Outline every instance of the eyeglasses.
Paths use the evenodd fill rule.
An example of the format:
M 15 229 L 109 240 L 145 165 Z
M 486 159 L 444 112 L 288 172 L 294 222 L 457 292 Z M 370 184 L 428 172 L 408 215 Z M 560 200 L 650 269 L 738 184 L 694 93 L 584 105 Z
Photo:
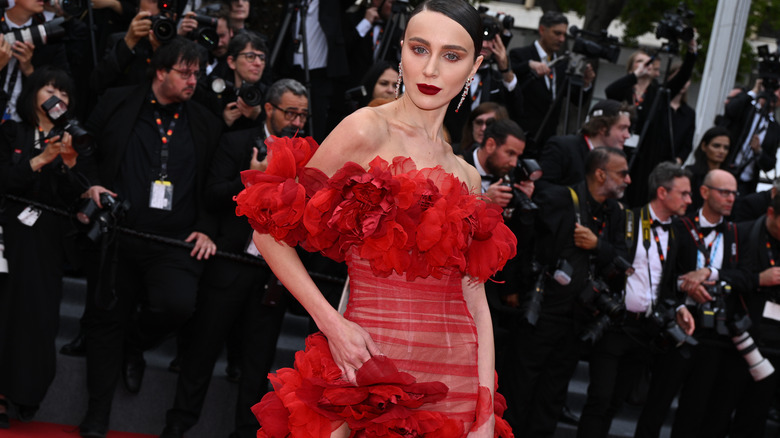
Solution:
M 705 184 L 706 187 L 719 193 L 721 196 L 726 197 L 732 196 L 737 197 L 739 196 L 739 192 L 726 189 L 718 188 L 712 186 L 706 185 Z
M 258 59 L 262 62 L 266 62 L 266 55 L 262 53 L 252 52 L 242 52 L 237 55 L 238 56 L 244 56 L 249 63 L 253 62 L 257 59 Z
M 182 79 L 187 80 L 188 80 L 194 75 L 196 80 L 200 78 L 201 74 L 201 70 L 180 70 L 172 67 L 169 69 L 175 71 L 181 75 Z
M 629 174 L 629 170 L 619 170 L 601 169 L 604 170 L 606 172 L 613 172 L 617 174 L 622 178 L 625 179 Z
M 692 197 L 692 192 L 690 191 L 683 191 L 671 188 L 667 188 L 667 191 L 670 193 L 677 191 L 681 194 L 681 197 L 685 198 Z
M 273 107 L 283 112 L 284 112 L 284 116 L 285 120 L 291 121 L 300 116 L 301 121 L 306 121 L 309 116 L 308 112 L 306 111 L 299 112 L 291 110 L 286 110 L 272 103 L 271 104 Z
M 481 126 L 480 127 L 485 125 L 489 122 L 488 121 L 492 120 L 492 118 L 487 118 L 489 119 L 476 119 L 472 122 L 477 126 Z

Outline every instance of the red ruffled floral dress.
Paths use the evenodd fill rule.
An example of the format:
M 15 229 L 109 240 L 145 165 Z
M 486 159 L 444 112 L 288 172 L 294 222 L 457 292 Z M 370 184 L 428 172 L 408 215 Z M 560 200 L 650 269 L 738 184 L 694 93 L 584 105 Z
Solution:
M 346 421 L 354 437 L 462 437 L 496 415 L 496 436 L 513 437 L 508 424 L 500 417 L 505 407 L 504 398 L 497 393 L 492 407 L 489 389 L 478 385 L 477 330 L 463 296 L 462 277 L 466 275 L 483 283 L 516 254 L 516 238 L 503 223 L 500 208 L 470 193 L 466 185 L 440 167 L 417 169 L 410 158 L 396 157 L 391 164 L 377 156 L 366 169 L 350 161 L 330 178 L 317 169 L 304 167 L 318 146 L 312 139 L 274 139 L 268 144 L 272 159 L 266 172 L 246 171 L 241 174 L 246 189 L 236 196 L 238 215 L 246 215 L 254 229 L 285 243 L 321 253 L 337 261 L 347 261 L 350 278 L 350 297 L 345 317 L 367 330 L 384 355 L 372 358 L 356 372 L 357 386 L 346 382 L 332 358 L 326 339 L 320 332 L 307 338 L 306 349 L 295 354 L 295 369 L 281 369 L 270 377 L 274 390 L 252 409 L 262 425 L 257 437 L 327 437 Z

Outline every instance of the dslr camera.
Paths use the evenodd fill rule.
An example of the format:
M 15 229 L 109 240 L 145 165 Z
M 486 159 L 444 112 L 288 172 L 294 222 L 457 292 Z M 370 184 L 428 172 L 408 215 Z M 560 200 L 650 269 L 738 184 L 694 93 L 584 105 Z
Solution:
M 161 12 L 148 18 L 152 21 L 152 30 L 155 37 L 160 43 L 167 43 L 176 37 L 177 33 L 177 29 L 176 22 L 171 18 L 175 13 L 176 9 L 175 5 L 165 0 L 158 0 L 158 9 Z
M 11 46 L 17 41 L 32 43 L 36 46 L 44 45 L 63 36 L 65 32 L 63 25 L 66 20 L 62 17 L 58 17 L 42 24 L 32 25 L 25 27 L 12 29 L 10 32 L 2 34 L 4 38 Z
M 599 313 L 596 320 L 586 328 L 580 339 L 586 342 L 590 342 L 594 344 L 600 339 L 611 324 L 614 318 L 619 318 L 623 316 L 625 311 L 625 306 L 620 297 L 613 295 L 608 286 L 605 282 L 599 279 L 594 278 L 589 280 L 587 285 L 580 294 L 579 299 L 582 304 L 588 309 Z
M 486 6 L 479 6 L 478 11 L 483 17 L 483 40 L 490 40 L 494 39 L 496 35 L 500 35 L 502 42 L 507 48 L 513 36 L 511 29 L 514 28 L 515 21 L 514 17 L 505 13 L 490 11 Z
M 52 138 L 59 135 L 60 136 L 67 132 L 71 135 L 73 148 L 79 155 L 88 156 L 92 154 L 93 150 L 93 137 L 79 124 L 78 120 L 70 116 L 67 104 L 56 96 L 52 96 L 40 105 L 41 107 L 54 125 L 53 129 L 49 132 L 47 138 Z
M 662 331 L 662 336 L 678 347 L 685 343 L 694 346 L 699 344 L 694 338 L 687 335 L 677 322 L 676 317 L 676 309 L 673 301 L 669 300 L 661 300 L 656 303 L 652 310 L 649 319 L 655 323 L 658 328 Z
M 232 89 L 236 98 L 240 97 L 248 106 L 256 106 L 261 105 L 264 101 L 264 95 L 258 84 L 254 84 L 243 81 L 240 87 L 236 88 L 234 84 L 219 77 L 215 77 L 211 83 L 211 88 L 213 92 L 219 95 L 228 89 Z M 227 102 L 233 102 L 237 99 L 231 99 Z
M 773 103 L 776 99 L 774 93 L 780 86 L 779 80 L 780 78 L 780 57 L 777 52 L 771 53 L 767 45 L 762 45 L 757 48 L 759 60 L 759 79 L 761 77 L 764 90 L 759 97 L 769 98 Z
M 87 233 L 87 237 L 96 242 L 109 228 L 117 225 L 125 216 L 130 208 L 130 204 L 128 200 L 120 201 L 104 192 L 100 194 L 100 201 L 102 208 L 90 198 L 84 200 L 76 215 L 77 219 L 83 224 L 89 227 Z
M 216 30 L 218 19 L 207 14 L 220 9 L 220 4 L 212 4 L 196 10 L 194 15 L 189 16 L 197 21 L 198 25 L 196 29 L 192 30 L 187 36 L 187 38 L 196 42 L 208 50 L 210 50 L 217 46 L 219 38 Z
M 518 159 L 517 165 L 511 172 L 504 176 L 504 185 L 508 186 L 512 188 L 512 199 L 503 212 L 504 217 L 508 219 L 512 217 L 516 208 L 523 212 L 537 211 L 539 207 L 524 193 L 515 187 L 513 184 L 528 181 L 537 181 L 543 174 L 541 167 L 535 159 Z

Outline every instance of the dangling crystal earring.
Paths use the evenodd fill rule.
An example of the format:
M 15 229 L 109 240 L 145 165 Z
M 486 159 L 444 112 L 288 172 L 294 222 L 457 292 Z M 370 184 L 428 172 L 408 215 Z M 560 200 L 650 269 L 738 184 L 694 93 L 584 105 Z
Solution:
M 473 77 L 470 77 L 466 82 L 463 93 L 455 111 L 457 113 L 468 95 L 471 83 L 472 83 Z
M 396 84 L 395 95 L 395 97 L 396 101 L 399 97 L 399 95 L 402 83 L 402 76 L 403 74 L 402 69 L 402 65 L 399 61 L 398 72 L 398 76 Z

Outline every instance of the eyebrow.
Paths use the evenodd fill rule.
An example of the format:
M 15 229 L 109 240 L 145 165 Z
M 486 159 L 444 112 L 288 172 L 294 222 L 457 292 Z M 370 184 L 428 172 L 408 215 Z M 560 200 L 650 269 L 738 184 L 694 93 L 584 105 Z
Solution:
M 462 46 L 458 45 L 446 45 L 442 48 L 449 50 L 456 50 L 466 52 L 468 52 L 468 50 Z M 410 37 L 409 40 L 421 43 L 425 45 L 431 46 L 431 44 L 426 40 L 419 37 Z

